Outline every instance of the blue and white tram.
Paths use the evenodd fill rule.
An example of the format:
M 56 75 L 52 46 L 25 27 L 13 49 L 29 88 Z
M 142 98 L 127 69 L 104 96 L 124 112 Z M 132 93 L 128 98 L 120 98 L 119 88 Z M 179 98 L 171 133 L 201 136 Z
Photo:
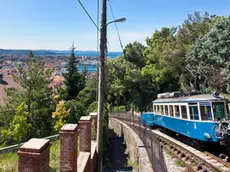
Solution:
M 145 122 L 151 126 L 156 125 L 173 131 L 180 134 L 196 140 L 210 142 L 218 142 L 223 141 L 226 143 L 230 143 L 230 127 L 229 114 L 227 106 L 227 100 L 222 97 L 215 96 L 207 94 L 203 95 L 183 96 L 179 96 L 172 98 L 167 98 L 167 96 L 161 96 L 165 94 L 161 94 L 153 103 L 153 113 L 148 113 L 142 114 L 142 118 Z

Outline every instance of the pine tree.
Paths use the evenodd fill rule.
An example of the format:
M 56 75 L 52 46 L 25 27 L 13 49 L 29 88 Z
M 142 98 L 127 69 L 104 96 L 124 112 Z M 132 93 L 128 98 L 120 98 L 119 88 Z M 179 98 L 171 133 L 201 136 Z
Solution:
M 67 72 L 68 73 L 64 74 L 66 89 L 67 93 L 66 100 L 70 100 L 75 99 L 80 91 L 84 88 L 85 84 L 85 77 L 78 71 L 77 66 L 79 62 L 76 58 L 75 53 L 75 49 L 74 44 L 73 44 L 70 50 L 71 50 L 71 54 L 69 58 L 67 70 Z
M 28 139 L 31 137 L 44 137 L 50 135 L 52 132 L 52 118 L 51 116 L 54 109 L 52 94 L 52 88 L 48 87 L 51 82 L 51 78 L 53 70 L 45 68 L 44 62 L 35 58 L 33 53 L 31 51 L 27 59 L 25 68 L 21 65 L 18 66 L 18 74 L 14 76 L 14 80 L 20 85 L 20 89 L 14 90 L 6 90 L 7 94 L 7 107 L 11 110 L 15 110 L 20 105 L 22 101 L 25 102 L 26 112 L 28 112 L 27 121 L 28 123 L 32 124 L 32 125 L 26 137 Z

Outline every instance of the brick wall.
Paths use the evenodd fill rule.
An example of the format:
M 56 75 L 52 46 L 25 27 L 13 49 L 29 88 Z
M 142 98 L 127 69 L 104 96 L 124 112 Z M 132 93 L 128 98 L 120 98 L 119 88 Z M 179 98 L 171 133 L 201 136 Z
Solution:
M 65 124 L 59 132 L 60 140 L 60 171 L 69 172 L 93 172 L 96 166 L 96 141 L 92 140 L 91 125 L 92 121 L 91 120 L 92 115 L 88 116 L 82 117 L 79 122 L 79 126 L 76 124 Z M 49 166 L 50 156 L 50 141 L 45 139 L 31 139 L 22 146 L 20 148 L 18 152 L 19 158 L 18 168 L 19 172 L 29 171 L 38 172 L 50 172 Z M 78 141 L 78 132 L 80 136 L 80 152 L 78 153 L 77 147 Z M 96 118 L 93 114 L 95 120 L 92 124 L 96 126 Z
M 80 151 L 89 152 L 91 151 L 91 117 L 89 116 L 84 116 L 82 117 L 81 117 L 79 122 L 80 130 Z
M 76 124 L 65 124 L 61 129 L 59 133 L 60 137 L 60 171 L 64 171 L 73 172 L 77 171 L 77 135 L 78 125 Z
M 49 172 L 50 170 L 49 168 L 50 144 L 49 140 L 43 139 L 30 139 L 29 141 L 22 146 L 20 148 L 18 152 L 17 153 L 19 156 L 18 171 L 21 172 L 27 171 L 40 172 Z

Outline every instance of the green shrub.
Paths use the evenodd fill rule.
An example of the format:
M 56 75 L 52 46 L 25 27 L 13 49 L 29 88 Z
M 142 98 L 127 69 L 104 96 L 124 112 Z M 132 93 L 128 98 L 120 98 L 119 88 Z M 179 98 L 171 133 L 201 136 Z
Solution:
M 87 111 L 90 113 L 91 112 L 97 112 L 98 110 L 98 102 L 94 102 L 90 104 Z
M 116 112 L 126 112 L 126 107 L 124 106 L 115 106 L 114 108 L 113 106 L 113 111 Z
M 78 123 L 79 119 L 80 121 L 81 116 L 85 116 L 87 115 L 87 111 L 85 107 L 81 104 L 82 103 L 75 100 L 69 100 L 71 101 L 66 101 L 65 103 L 65 107 L 68 109 L 70 109 L 70 113 L 67 120 L 67 123 Z

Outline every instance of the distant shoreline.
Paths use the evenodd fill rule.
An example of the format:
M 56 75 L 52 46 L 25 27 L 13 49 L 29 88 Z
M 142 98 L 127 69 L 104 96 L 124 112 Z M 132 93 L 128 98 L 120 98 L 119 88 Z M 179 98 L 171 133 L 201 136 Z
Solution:
M 60 56 L 69 56 L 71 52 L 66 50 L 31 50 L 34 52 L 35 56 L 55 56 L 53 57 Z M 6 55 L 27 56 L 29 54 L 30 50 L 24 50 L 4 49 L 0 49 L 0 56 Z M 75 51 L 75 55 L 78 56 L 96 57 L 100 54 L 96 51 Z M 107 57 L 114 58 L 118 56 L 122 55 L 122 52 L 108 52 L 107 55 Z

